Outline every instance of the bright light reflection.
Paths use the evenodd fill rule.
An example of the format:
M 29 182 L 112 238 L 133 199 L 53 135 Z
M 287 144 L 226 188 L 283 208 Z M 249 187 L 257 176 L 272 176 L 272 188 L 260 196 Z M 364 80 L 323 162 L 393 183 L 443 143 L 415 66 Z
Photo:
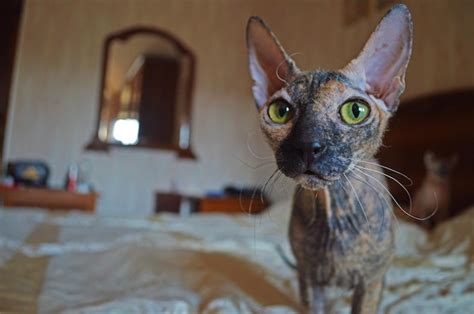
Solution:
M 137 119 L 119 119 L 114 122 L 112 135 L 115 140 L 125 145 L 129 145 L 136 144 L 138 140 L 139 123 Z

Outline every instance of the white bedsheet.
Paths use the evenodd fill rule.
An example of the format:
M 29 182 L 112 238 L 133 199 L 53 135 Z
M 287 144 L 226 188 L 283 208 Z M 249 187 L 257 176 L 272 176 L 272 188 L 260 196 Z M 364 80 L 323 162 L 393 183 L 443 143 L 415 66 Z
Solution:
M 20 289 L 14 280 L 23 280 L 29 285 L 39 287 L 36 295 L 29 295 L 28 308 L 39 312 L 96 313 L 101 312 L 132 313 L 299 313 L 296 275 L 286 266 L 275 250 L 276 245 L 282 245 L 289 255 L 286 231 L 290 203 L 282 203 L 260 216 L 196 215 L 185 219 L 165 214 L 149 220 L 124 218 L 103 218 L 84 214 L 50 215 L 41 211 L 0 209 L 0 277 L 0 311 L 18 309 L 19 304 L 30 291 Z M 416 226 L 401 222 L 397 232 L 397 256 L 387 275 L 387 287 L 384 293 L 381 311 L 387 313 L 470 313 L 474 307 L 474 208 L 454 220 L 442 225 L 430 236 Z M 335 313 L 348 313 L 347 296 L 336 291 L 331 303 Z M 47 241 L 41 241 L 42 233 L 34 233 L 35 228 L 51 234 L 46 237 Z M 31 271 L 33 275 L 21 277 L 25 270 Z M 17 271 L 16 276 L 12 276 L 12 271 Z

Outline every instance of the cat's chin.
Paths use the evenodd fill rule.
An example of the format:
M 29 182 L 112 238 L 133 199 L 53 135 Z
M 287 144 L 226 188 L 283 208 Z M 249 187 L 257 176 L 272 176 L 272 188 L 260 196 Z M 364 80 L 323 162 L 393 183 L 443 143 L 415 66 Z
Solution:
M 304 188 L 308 190 L 317 190 L 331 185 L 336 181 L 340 178 L 339 177 L 335 177 L 325 178 L 319 176 L 313 175 L 301 174 L 294 178 L 294 180 Z

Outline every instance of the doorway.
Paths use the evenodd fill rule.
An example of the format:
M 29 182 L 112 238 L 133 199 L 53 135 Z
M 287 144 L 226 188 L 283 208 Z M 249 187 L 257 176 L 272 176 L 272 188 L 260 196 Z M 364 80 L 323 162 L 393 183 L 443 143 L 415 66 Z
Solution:
M 10 93 L 11 89 L 17 41 L 23 8 L 24 0 L 1 0 L 0 3 L 0 161 L 3 165 L 3 149 L 5 137 L 5 132 L 7 121 Z

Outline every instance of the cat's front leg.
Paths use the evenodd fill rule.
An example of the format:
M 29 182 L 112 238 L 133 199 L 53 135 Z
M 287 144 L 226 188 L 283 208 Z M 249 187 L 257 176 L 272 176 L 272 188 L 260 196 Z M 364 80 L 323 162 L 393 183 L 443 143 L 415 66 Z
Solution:
M 370 283 L 366 284 L 361 284 L 355 288 L 353 295 L 352 302 L 352 307 L 351 314 L 376 314 L 381 300 L 384 284 L 384 278 L 375 280 Z
M 298 278 L 299 290 L 300 300 L 304 308 L 308 308 L 309 304 L 308 299 L 308 289 L 306 273 L 305 273 L 304 269 L 298 269 Z

